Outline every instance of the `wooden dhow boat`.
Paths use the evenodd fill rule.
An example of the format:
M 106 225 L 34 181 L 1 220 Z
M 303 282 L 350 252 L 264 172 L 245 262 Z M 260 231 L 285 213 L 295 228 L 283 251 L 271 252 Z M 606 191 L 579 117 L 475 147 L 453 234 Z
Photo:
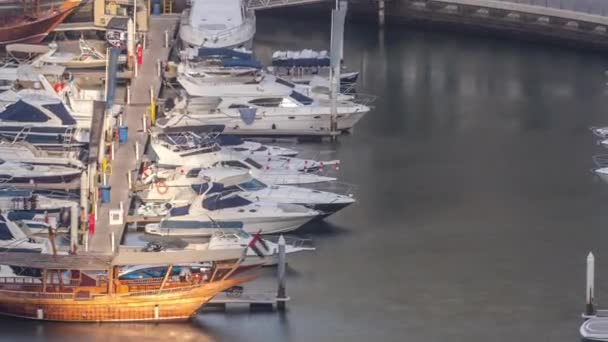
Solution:
M 28 270 L 28 276 L 0 277 L 0 314 L 14 317 L 49 321 L 94 322 L 145 321 L 186 320 L 195 314 L 199 308 L 217 294 L 236 285 L 254 279 L 252 275 L 234 276 L 251 267 L 240 267 L 244 256 L 244 250 L 221 250 L 158 252 L 122 251 L 115 255 L 57 255 L 16 252 L 3 253 L 0 259 L 1 264 Z M 119 274 L 120 266 L 146 265 L 160 271 L 155 276 L 142 279 L 120 279 Z M 202 273 L 183 273 L 181 269 L 201 262 L 209 262 L 211 266 Z M 176 275 L 175 269 L 179 267 L 181 271 Z
M 0 18 L 0 45 L 10 44 L 19 42 L 32 43 L 39 43 L 65 19 L 70 14 L 71 14 L 80 3 L 80 0 L 66 0 L 57 8 L 53 8 L 43 11 L 40 10 L 40 5 L 39 0 L 23 3 L 23 15 L 15 15 L 11 14 L 5 15 Z

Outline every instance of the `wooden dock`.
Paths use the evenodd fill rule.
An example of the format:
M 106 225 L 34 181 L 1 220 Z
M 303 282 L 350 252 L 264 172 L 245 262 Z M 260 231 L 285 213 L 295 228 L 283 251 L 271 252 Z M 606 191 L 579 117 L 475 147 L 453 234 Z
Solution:
M 202 309 L 205 310 L 225 310 L 229 307 L 236 307 L 249 306 L 250 309 L 262 309 L 271 310 L 275 309 L 282 310 L 286 307 L 283 305 L 291 299 L 289 297 L 283 298 L 279 298 L 276 293 L 262 292 L 244 292 L 238 295 L 232 295 L 226 292 L 222 292 L 210 300 Z
M 98 211 L 95 232 L 90 238 L 88 246 L 89 250 L 94 252 L 111 253 L 113 248 L 122 240 L 126 224 L 110 225 L 110 210 L 115 210 L 123 208 L 123 218 L 130 205 L 130 191 L 128 183 L 128 174 L 140 167 L 137 163 L 143 153 L 143 148 L 139 150 L 139 156 L 135 156 L 135 143 L 139 142 L 139 146 L 144 146 L 147 139 L 147 132 L 142 126 L 142 118 L 150 101 L 150 92 L 151 86 L 156 97 L 157 97 L 161 87 L 161 81 L 157 70 L 158 60 L 167 61 L 170 49 L 164 47 L 164 41 L 165 31 L 174 32 L 179 19 L 177 16 L 152 16 L 150 20 L 150 29 L 148 33 L 147 46 L 143 54 L 143 63 L 139 68 L 138 76 L 134 78 L 131 84 L 131 105 L 126 105 L 124 118 L 128 129 L 128 138 L 126 143 L 119 145 L 115 143 L 115 157 L 110 163 L 113 174 L 109 176 L 110 196 L 110 204 L 100 204 Z

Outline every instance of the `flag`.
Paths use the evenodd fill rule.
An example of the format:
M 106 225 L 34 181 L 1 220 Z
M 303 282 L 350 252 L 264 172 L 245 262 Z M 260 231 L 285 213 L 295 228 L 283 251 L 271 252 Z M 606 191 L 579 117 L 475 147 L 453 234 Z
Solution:
M 248 248 L 250 248 L 255 252 L 258 257 L 263 258 L 265 257 L 265 251 L 268 252 L 269 250 L 265 240 L 261 238 L 261 231 L 257 231 L 259 232 L 253 235 L 251 240 L 248 244 Z

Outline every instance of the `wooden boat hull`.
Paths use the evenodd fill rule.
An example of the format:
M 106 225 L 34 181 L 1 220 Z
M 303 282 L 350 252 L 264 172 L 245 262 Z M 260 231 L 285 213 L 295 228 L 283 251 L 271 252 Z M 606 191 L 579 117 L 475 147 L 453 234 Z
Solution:
M 47 34 L 55 29 L 80 3 L 80 1 L 68 0 L 61 5 L 61 7 L 45 14 L 35 20 L 22 22 L 0 27 L 0 45 L 3 45 L 15 43 L 39 43 L 45 38 Z
M 254 278 L 250 276 L 214 282 L 186 290 L 182 289 L 167 289 L 157 294 L 155 290 L 145 295 L 125 294 L 105 295 L 96 297 L 82 298 L 56 293 L 38 293 L 40 298 L 24 297 L 22 292 L 0 290 L 0 315 L 10 316 L 19 318 L 48 321 L 79 322 L 117 322 L 140 321 L 165 321 L 186 320 L 196 313 L 198 309 L 219 292 Z

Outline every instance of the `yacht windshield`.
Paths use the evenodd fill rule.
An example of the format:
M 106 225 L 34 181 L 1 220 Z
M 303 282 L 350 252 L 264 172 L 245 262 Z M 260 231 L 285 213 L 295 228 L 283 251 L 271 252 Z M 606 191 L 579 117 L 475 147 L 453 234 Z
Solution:
M 253 179 L 247 182 L 241 183 L 238 186 L 242 189 L 248 191 L 255 191 L 263 189 L 267 187 L 265 184 L 256 179 Z
M 250 165 L 256 168 L 257 169 L 262 169 L 262 165 L 261 165 L 255 161 L 250 158 L 246 158 L 244 161 Z
M 237 195 L 231 195 L 222 198 L 219 193 L 218 195 L 205 198 L 202 202 L 203 209 L 212 210 L 217 210 L 231 208 L 240 207 L 248 205 L 252 203 L 252 202 L 244 198 Z

